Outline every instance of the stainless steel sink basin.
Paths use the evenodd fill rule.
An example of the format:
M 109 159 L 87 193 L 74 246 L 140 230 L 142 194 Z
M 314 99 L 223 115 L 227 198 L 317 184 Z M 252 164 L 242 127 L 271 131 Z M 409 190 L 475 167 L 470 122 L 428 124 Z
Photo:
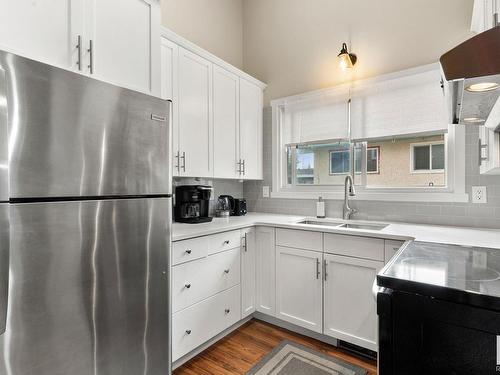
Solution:
M 297 224 L 316 225 L 327 226 L 334 227 L 338 227 L 343 224 L 337 222 L 319 221 L 309 220 L 305 220 L 297 223 Z
M 365 224 L 345 223 L 347 224 L 342 224 L 337 227 L 341 228 L 352 229 L 373 230 L 381 230 L 387 227 L 387 225 L 381 224 Z

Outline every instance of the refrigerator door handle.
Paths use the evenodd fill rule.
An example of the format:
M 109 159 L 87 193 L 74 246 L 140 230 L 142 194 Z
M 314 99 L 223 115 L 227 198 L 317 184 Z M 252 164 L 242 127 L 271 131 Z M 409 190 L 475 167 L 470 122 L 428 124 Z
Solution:
M 9 219 L 9 203 L 2 203 L 0 206 L 0 335 L 4 333 L 6 329 L 9 291 L 9 264 L 10 252 Z

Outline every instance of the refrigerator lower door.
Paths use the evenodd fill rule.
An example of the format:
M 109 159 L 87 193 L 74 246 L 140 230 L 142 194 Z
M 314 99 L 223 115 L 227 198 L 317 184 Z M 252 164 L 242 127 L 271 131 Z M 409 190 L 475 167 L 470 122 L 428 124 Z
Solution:
M 170 359 L 169 336 L 169 275 L 168 271 L 170 198 L 140 199 L 11 204 L 11 260 L 10 265 L 11 281 L 6 333 L 0 338 L 0 374 L 47 375 L 161 375 L 168 374 Z
M 0 334 L 5 333 L 8 302 L 9 269 L 9 203 L 0 203 Z

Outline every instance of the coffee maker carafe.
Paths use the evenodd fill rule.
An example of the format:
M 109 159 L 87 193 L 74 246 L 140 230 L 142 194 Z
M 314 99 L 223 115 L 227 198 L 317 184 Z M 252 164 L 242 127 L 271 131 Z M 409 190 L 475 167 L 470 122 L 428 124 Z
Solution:
M 208 222 L 212 221 L 212 217 L 209 216 L 209 203 L 212 190 L 212 187 L 199 185 L 182 185 L 175 188 L 175 201 L 174 218 L 176 222 L 189 223 L 193 223 L 191 224 Z

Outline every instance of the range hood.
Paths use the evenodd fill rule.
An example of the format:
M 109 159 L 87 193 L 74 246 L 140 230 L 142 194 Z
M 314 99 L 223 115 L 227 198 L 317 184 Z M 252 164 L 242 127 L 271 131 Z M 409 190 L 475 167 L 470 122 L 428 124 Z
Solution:
M 473 37 L 441 56 L 440 61 L 445 78 L 449 83 L 449 96 L 451 111 L 450 121 L 454 124 L 471 124 L 484 125 L 495 131 L 500 132 L 500 26 L 496 26 Z

